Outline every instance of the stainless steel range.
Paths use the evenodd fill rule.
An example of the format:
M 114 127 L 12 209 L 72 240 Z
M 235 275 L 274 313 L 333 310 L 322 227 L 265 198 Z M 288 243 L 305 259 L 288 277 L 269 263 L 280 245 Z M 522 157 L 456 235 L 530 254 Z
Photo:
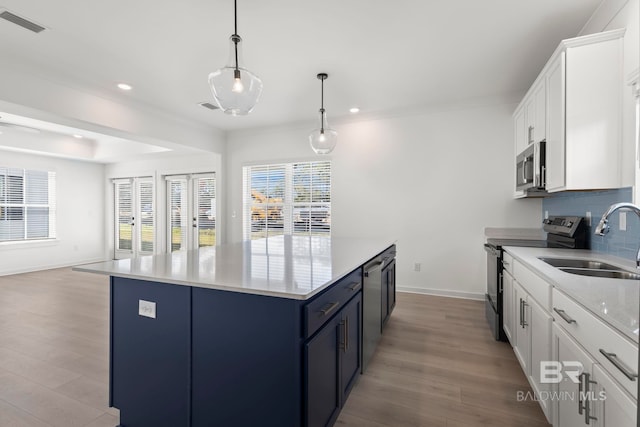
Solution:
M 487 256 L 487 292 L 485 296 L 485 314 L 495 340 L 507 341 L 506 337 L 503 331 L 503 321 L 502 317 L 503 305 L 502 285 L 503 263 L 503 246 L 509 246 L 584 249 L 589 248 L 589 238 L 588 229 L 582 217 L 572 216 L 554 216 L 543 220 L 543 229 L 547 234 L 547 238 L 538 240 L 534 239 L 502 239 L 488 238 L 484 246 Z

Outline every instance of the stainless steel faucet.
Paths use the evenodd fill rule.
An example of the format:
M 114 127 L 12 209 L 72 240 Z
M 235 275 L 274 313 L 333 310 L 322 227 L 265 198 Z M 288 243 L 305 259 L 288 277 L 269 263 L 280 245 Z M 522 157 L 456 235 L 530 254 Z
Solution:
M 640 207 L 637 206 L 631 203 L 618 203 L 610 206 L 607 210 L 603 215 L 595 230 L 595 235 L 603 236 L 608 233 L 610 228 L 608 224 L 608 218 L 616 211 L 620 209 L 625 210 L 629 210 L 635 213 L 640 217 Z M 639 270 L 640 268 L 640 247 L 636 257 L 636 265 Z

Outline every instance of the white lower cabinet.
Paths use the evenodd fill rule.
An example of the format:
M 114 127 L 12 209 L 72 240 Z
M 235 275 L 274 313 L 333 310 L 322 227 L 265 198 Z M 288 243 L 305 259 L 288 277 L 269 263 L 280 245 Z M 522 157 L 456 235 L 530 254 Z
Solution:
M 540 363 L 551 360 L 551 353 L 550 348 L 552 317 L 548 312 L 524 287 L 529 282 L 527 274 L 518 274 L 523 272 L 523 266 L 516 264 L 517 268 L 513 282 L 512 289 L 511 306 L 514 312 L 515 324 L 511 333 L 514 352 L 536 396 L 544 396 L 550 390 L 549 384 L 541 381 L 540 372 Z M 549 402 L 544 399 L 538 399 L 546 418 L 551 422 L 552 417 Z M 518 277 L 523 280 L 524 285 L 519 282 Z
M 594 365 L 592 379 L 594 383 L 592 387 L 596 401 L 594 405 L 592 415 L 597 419 L 593 425 L 600 427 L 636 427 L 636 420 L 637 404 L 599 365 Z
M 637 402 L 627 392 L 623 390 L 615 380 L 561 327 L 554 323 L 552 336 L 553 360 L 560 363 L 558 367 L 561 371 L 562 379 L 558 378 L 558 382 L 553 382 L 554 386 L 550 401 L 553 405 L 554 421 L 554 427 L 576 427 L 580 426 L 609 427 L 636 427 Z M 559 373 L 553 370 L 552 374 Z M 549 376 L 553 380 L 554 375 Z
M 552 329 L 552 342 L 553 362 L 560 363 L 555 365 L 556 369 L 548 372 L 547 380 L 553 384 L 553 393 L 549 400 L 553 410 L 553 427 L 580 427 L 594 424 L 585 424 L 585 409 L 581 392 L 585 393 L 584 387 L 585 377 L 592 375 L 593 359 L 561 328 L 555 323 Z
M 529 382 L 537 395 L 542 396 L 547 395 L 550 390 L 550 383 L 542 381 L 540 368 L 541 364 L 551 360 L 551 350 L 548 344 L 551 339 L 551 330 L 553 319 L 533 298 L 529 298 L 528 307 L 531 320 L 529 326 L 531 338 L 530 365 Z M 550 400 L 541 398 L 539 402 L 548 420 L 552 420 Z
M 514 330 L 515 326 L 513 304 L 512 300 L 513 298 L 513 279 L 510 273 L 504 270 L 502 279 L 503 283 L 503 329 L 507 338 L 512 343 L 514 339 Z

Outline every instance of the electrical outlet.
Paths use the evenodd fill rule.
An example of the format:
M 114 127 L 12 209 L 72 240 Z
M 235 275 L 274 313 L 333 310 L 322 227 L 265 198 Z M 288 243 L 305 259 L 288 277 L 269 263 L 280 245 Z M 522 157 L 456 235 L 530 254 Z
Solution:
M 546 210 L 545 209 L 544 218 L 544 219 L 548 219 L 549 215 L 548 211 Z
M 590 211 L 587 211 L 586 214 L 586 225 L 590 227 L 592 223 L 592 215 Z
M 414 271 L 416 272 L 420 272 L 421 270 L 421 263 L 416 262 L 415 264 L 414 262 Z
M 155 319 L 156 317 L 156 303 L 154 302 L 147 301 L 143 300 L 139 300 L 139 315 L 145 317 L 147 317 Z
M 619 230 L 624 231 L 626 231 L 626 213 L 625 211 L 621 211 L 620 213 L 619 211 Z

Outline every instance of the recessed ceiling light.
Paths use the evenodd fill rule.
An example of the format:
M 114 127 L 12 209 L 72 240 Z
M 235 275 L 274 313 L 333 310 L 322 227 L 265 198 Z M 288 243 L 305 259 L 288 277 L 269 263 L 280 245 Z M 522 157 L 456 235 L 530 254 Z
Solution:
M 82 139 L 83 137 L 83 136 L 78 134 L 74 134 L 73 137 L 78 139 Z
M 357 107 L 351 107 L 349 111 L 354 114 L 359 112 L 361 110 Z
M 128 91 L 132 89 L 132 86 L 128 84 L 124 83 L 120 83 L 116 86 L 120 89 L 126 91 Z

